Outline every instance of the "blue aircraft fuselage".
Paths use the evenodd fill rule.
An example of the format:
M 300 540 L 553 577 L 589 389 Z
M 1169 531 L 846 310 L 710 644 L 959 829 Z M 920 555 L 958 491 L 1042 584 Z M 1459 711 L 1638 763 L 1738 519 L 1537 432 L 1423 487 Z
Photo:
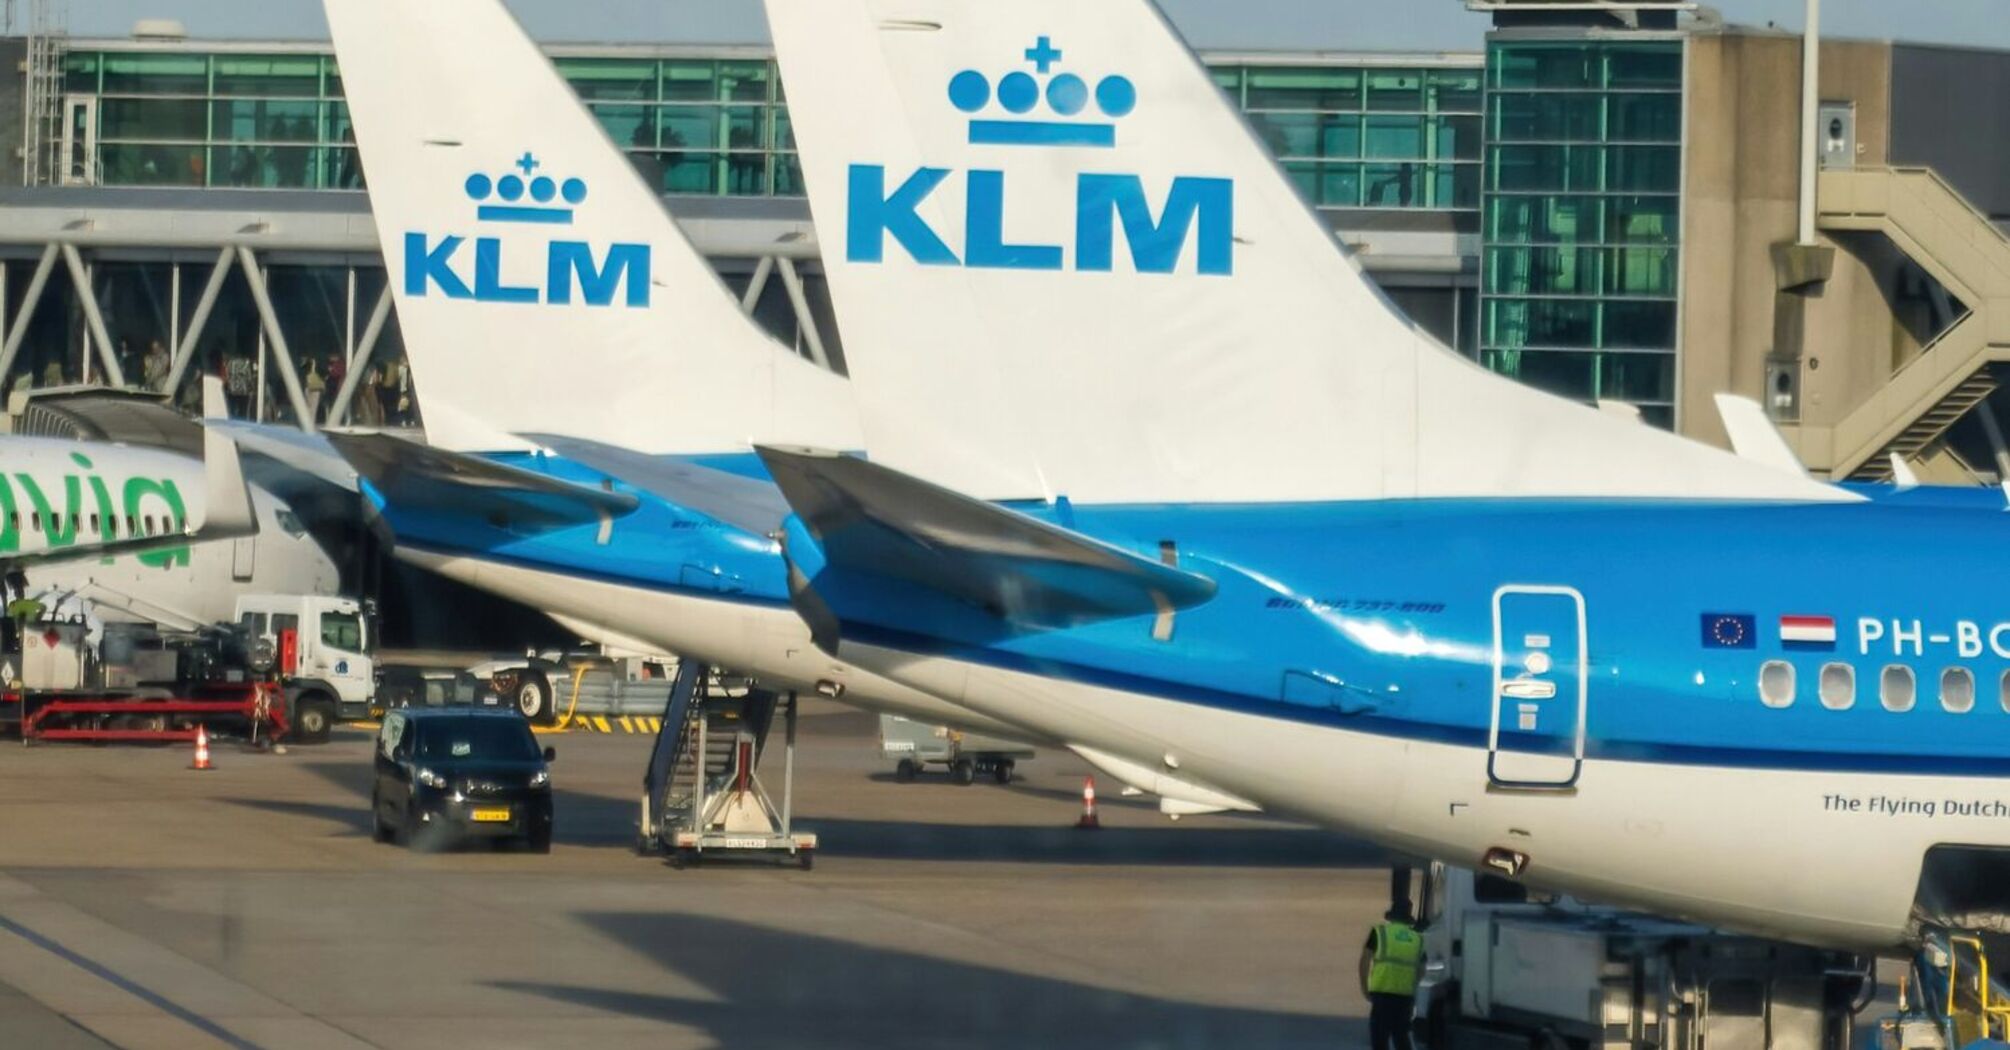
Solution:
M 1988 732 L 1989 719 L 2010 717 L 2010 581 L 1975 556 L 2010 540 L 2010 519 L 1999 509 L 1919 501 L 1778 505 L 1587 501 L 1440 500 L 1257 506 L 1073 508 L 1069 528 L 1148 555 L 1173 541 L 1182 567 L 1217 582 L 1213 599 L 1179 613 L 1162 641 L 1150 615 L 1050 632 L 999 635 L 989 617 L 929 618 L 926 632 L 895 610 L 836 606 L 847 641 L 1062 677 L 1148 695 L 1366 732 L 1486 747 L 1498 721 L 1500 749 L 1538 755 L 1575 753 L 1581 735 L 1584 757 L 1696 764 L 1999 776 L 2010 774 L 2010 733 Z M 1496 675 L 1528 681 L 1533 720 L 1510 694 L 1504 718 L 1496 713 Z M 1762 697 L 1759 680 L 1770 664 L 1772 692 Z
M 920 630 L 909 611 L 839 607 L 846 640 L 1065 677 L 1188 702 L 1382 734 L 1488 747 L 1530 753 L 1717 765 L 2010 775 L 2010 735 L 1982 731 L 1987 719 L 2010 714 L 2010 590 L 1981 555 L 2010 540 L 2010 521 L 1993 490 L 1889 490 L 1867 503 L 1769 504 L 1539 500 L 1435 500 L 1273 505 L 1055 507 L 1017 504 L 1018 510 L 1152 557 L 1170 539 L 1183 567 L 1217 582 L 1215 598 L 1177 614 L 1164 641 L 1146 616 L 1053 631 L 1013 633 L 983 614 L 935 616 Z M 771 606 L 789 602 L 785 564 L 775 543 L 641 493 L 642 508 L 605 531 L 590 525 L 540 532 L 384 508 L 402 543 L 637 586 Z M 552 456 L 497 456 L 498 460 L 595 485 L 602 476 Z M 1537 682 L 1536 692 L 1497 711 L 1495 674 Z M 758 460 L 734 456 L 708 465 L 757 474 Z M 1905 690 L 1888 667 L 1910 671 L 1912 705 L 1895 712 Z M 1531 636 L 1542 641 L 1543 674 L 1530 675 Z M 1813 641 L 1789 638 L 1789 624 L 1815 624 Z M 1762 698 L 1759 678 L 1771 664 L 1773 694 Z

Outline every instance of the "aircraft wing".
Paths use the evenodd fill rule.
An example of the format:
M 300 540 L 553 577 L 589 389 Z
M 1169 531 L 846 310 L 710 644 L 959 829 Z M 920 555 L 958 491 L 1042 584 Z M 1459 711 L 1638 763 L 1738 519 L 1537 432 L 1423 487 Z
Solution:
M 933 633 L 963 617 L 989 618 L 1015 630 L 1044 630 L 1138 615 L 1165 614 L 1210 600 L 1217 588 L 1211 579 L 856 458 L 820 451 L 760 447 L 759 452 L 796 515 L 787 533 L 792 575 L 800 574 L 837 619 L 860 619 Z
M 669 458 L 657 456 L 599 442 L 553 434 L 521 434 L 522 438 L 535 442 L 568 459 L 615 478 L 677 506 L 685 508 L 757 535 L 768 536 L 778 530 L 789 513 L 788 503 L 772 483 Z
M 638 497 L 577 484 L 465 454 L 426 446 L 383 434 L 329 434 L 327 440 L 368 484 L 374 498 L 397 507 L 504 522 L 520 529 L 547 530 L 597 522 L 631 513 L 640 505 Z

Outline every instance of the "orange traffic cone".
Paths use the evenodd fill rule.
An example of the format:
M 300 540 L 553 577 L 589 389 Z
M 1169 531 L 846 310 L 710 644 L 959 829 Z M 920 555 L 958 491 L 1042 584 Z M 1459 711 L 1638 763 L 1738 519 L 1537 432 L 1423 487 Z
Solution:
M 1082 793 L 1082 813 L 1075 827 L 1079 829 L 1100 829 L 1100 824 L 1096 807 L 1096 794 L 1093 776 L 1085 777 Z
M 190 769 L 200 771 L 210 771 L 214 769 L 210 755 L 209 743 L 205 727 L 199 725 L 195 744 L 194 757 Z

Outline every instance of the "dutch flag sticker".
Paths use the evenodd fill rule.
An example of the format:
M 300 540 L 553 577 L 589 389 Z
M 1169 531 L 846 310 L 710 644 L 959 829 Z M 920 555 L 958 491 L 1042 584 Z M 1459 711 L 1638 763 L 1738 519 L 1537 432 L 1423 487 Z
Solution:
M 1788 615 L 1781 617 L 1779 623 L 1779 637 L 1783 646 L 1790 649 L 1833 651 L 1836 643 L 1836 631 L 1834 619 L 1828 616 Z

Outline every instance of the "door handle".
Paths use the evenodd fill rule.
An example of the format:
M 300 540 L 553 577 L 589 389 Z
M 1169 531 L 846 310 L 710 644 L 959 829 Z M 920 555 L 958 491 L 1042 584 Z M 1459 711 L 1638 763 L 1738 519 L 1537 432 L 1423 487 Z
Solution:
M 1502 682 L 1501 692 L 1503 696 L 1514 699 L 1535 700 L 1552 699 L 1556 694 L 1557 688 L 1554 682 L 1536 679 L 1513 679 Z

